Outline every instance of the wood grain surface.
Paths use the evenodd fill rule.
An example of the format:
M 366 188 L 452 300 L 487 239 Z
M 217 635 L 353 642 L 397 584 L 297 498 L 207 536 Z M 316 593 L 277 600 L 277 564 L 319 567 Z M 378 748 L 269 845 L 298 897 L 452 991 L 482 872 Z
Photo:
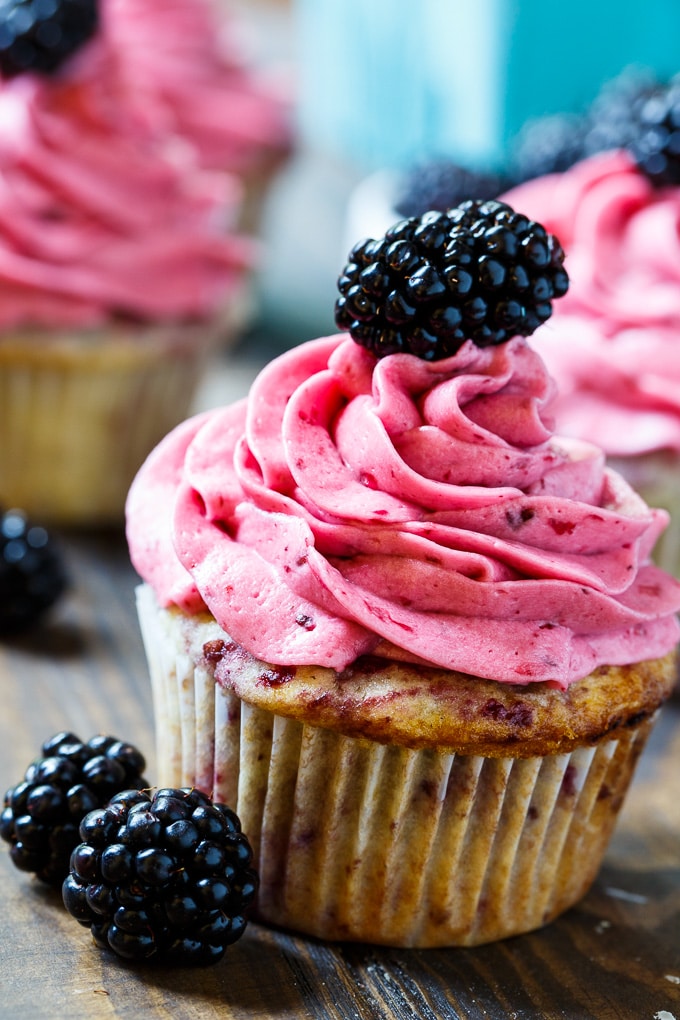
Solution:
M 577 908 L 539 932 L 472 950 L 398 950 L 359 945 L 327 945 L 252 924 L 219 965 L 198 970 L 128 965 L 94 947 L 88 932 L 66 914 L 58 894 L 13 868 L 5 844 L 0 845 L 0 1017 L 20 1020 L 75 1018 L 234 1018 L 337 1018 L 342 1020 L 463 1018 L 493 1020 L 548 1018 L 620 1020 L 680 1020 L 680 701 L 666 707 L 642 761 L 603 867 L 593 889 Z M 67 727 L 85 739 L 97 732 L 112 733 L 136 743 L 147 755 L 149 780 L 155 780 L 150 689 L 133 602 L 135 579 L 121 534 L 59 535 L 73 583 L 69 592 L 42 627 L 16 641 L 0 643 L 0 677 L 4 709 L 0 716 L 0 786 L 16 784 L 45 738 Z

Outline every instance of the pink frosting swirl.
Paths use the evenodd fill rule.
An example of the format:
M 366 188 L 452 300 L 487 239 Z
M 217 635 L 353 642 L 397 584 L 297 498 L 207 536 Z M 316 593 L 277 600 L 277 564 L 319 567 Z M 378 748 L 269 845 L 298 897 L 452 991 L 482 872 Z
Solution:
M 104 0 L 107 38 L 118 55 L 131 93 L 137 96 L 141 107 L 158 120 L 165 130 L 189 139 L 197 150 L 203 166 L 227 170 L 241 176 L 257 170 L 263 162 L 290 150 L 292 143 L 292 110 L 291 89 L 283 74 L 255 67 L 242 52 L 243 32 L 235 17 L 208 0 Z
M 238 182 L 225 172 L 202 170 L 192 146 L 167 130 L 137 88 L 112 28 L 115 0 L 103 4 L 101 30 L 52 77 L 26 74 L 0 84 L 0 326 L 93 326 L 119 316 L 148 321 L 204 319 L 219 313 L 252 264 L 254 253 L 251 242 L 227 232 L 241 190 Z M 141 6 L 161 22 L 172 13 L 150 1 Z
M 570 292 L 556 304 L 552 319 L 536 333 L 532 341 L 557 381 L 560 395 L 554 411 L 561 431 L 596 441 L 608 454 L 635 455 L 658 449 L 680 449 L 680 187 L 654 188 L 623 151 L 614 151 L 585 160 L 566 172 L 529 181 L 503 196 L 516 210 L 536 219 L 558 236 L 567 254 L 565 265 L 570 277 Z
M 363 653 L 426 663 L 512 683 L 546 680 L 563 687 L 603 663 L 620 664 L 666 654 L 677 640 L 680 584 L 649 563 L 649 553 L 668 520 L 664 511 L 650 510 L 618 475 L 605 467 L 603 453 L 592 445 L 553 436 L 549 411 L 554 386 L 540 358 L 521 338 L 482 351 L 468 341 L 454 357 L 430 364 L 406 354 L 377 359 L 343 334 L 303 344 L 272 362 L 257 378 L 246 401 L 189 420 L 163 440 L 140 471 L 128 495 L 127 523 L 131 560 L 165 606 L 174 604 L 191 613 L 207 607 L 228 634 L 257 657 L 278 664 L 316 664 L 341 670 Z

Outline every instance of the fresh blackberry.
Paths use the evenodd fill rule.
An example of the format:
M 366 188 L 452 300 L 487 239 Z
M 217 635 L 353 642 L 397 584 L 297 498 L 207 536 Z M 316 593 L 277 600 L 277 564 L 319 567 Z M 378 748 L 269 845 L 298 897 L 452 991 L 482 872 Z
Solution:
M 252 866 L 252 850 L 235 813 L 223 804 L 214 803 L 199 790 L 162 788 L 154 793 L 129 791 L 116 795 L 107 807 L 87 814 L 80 826 L 81 843 L 73 850 L 70 873 L 62 885 L 65 908 L 83 925 L 90 928 L 97 945 L 130 960 L 159 960 L 185 964 L 208 964 L 217 962 L 246 929 L 248 911 L 254 901 L 259 877 Z
M 118 740 L 114 737 L 98 735 L 83 743 L 74 733 L 62 732 L 45 741 L 41 749 L 42 756 L 29 765 L 22 781 L 7 791 L 0 820 L 0 837 L 10 844 L 10 857 L 19 870 L 35 873 L 39 879 L 49 884 L 60 885 L 68 874 L 71 853 L 80 840 L 79 825 L 89 812 L 106 804 L 119 791 L 133 787 L 141 789 L 149 785 L 142 775 L 145 765 L 144 756 L 132 745 Z
M 529 335 L 552 314 L 552 299 L 566 293 L 569 279 L 563 267 L 564 253 L 558 241 L 541 226 L 501 202 L 470 200 L 445 213 L 432 211 L 419 218 L 410 218 L 393 225 L 381 240 L 367 240 L 354 247 L 337 285 L 341 295 L 334 306 L 337 327 L 349 331 L 353 339 L 379 357 L 400 352 L 412 353 L 425 360 L 438 360 L 454 354 L 468 338 L 481 347 L 502 343 L 516 335 Z
M 675 78 L 666 86 L 660 86 L 644 99 L 637 109 L 635 119 L 635 135 L 628 147 L 631 154 L 640 169 L 656 187 L 673 186 L 680 184 L 680 79 Z
M 640 68 L 631 67 L 624 70 L 621 74 L 605 83 L 589 108 L 587 114 L 587 127 L 583 143 L 584 155 L 587 156 L 610 150 L 629 147 L 639 133 L 637 122 L 640 109 L 644 102 L 659 87 L 655 77 L 650 72 Z
M 23 511 L 11 508 L 0 515 L 0 634 L 18 632 L 33 623 L 60 597 L 68 584 L 61 556 L 45 528 L 31 523 Z
M 468 199 L 488 200 L 497 198 L 510 184 L 500 174 L 489 171 L 477 171 L 454 162 L 442 159 L 414 166 L 402 175 L 394 207 L 401 217 L 419 216 L 430 210 L 445 211 Z
M 98 0 L 3 0 L 0 10 L 0 69 L 6 78 L 28 71 L 52 73 L 96 31 L 98 23 Z
M 568 169 L 585 155 L 584 147 L 588 123 L 585 117 L 574 114 L 554 114 L 526 122 L 512 144 L 511 173 L 514 182 L 518 183 L 551 173 L 563 172 Z

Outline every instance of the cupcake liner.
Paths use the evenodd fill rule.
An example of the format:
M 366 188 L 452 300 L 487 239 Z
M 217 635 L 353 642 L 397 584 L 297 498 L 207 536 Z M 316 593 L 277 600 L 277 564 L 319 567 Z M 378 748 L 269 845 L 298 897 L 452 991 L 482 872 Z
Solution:
M 235 808 L 253 848 L 261 880 L 255 916 L 264 922 L 330 940 L 351 940 L 399 946 L 470 946 L 525 932 L 545 924 L 583 897 L 598 870 L 638 758 L 655 717 L 598 744 L 557 755 L 532 758 L 490 758 L 380 744 L 286 718 L 252 706 L 215 683 L 201 650 L 207 640 L 222 633 L 216 624 L 201 622 L 194 645 L 171 612 L 158 610 L 149 588 L 138 592 L 139 615 L 151 672 L 157 728 L 159 782 L 163 785 L 195 785 Z
M 126 495 L 134 475 L 149 452 L 173 426 L 188 416 L 196 390 L 217 339 L 216 327 L 188 327 L 108 331 L 77 335 L 8 334 L 0 339 L 0 503 L 20 507 L 41 521 L 59 524 L 110 524 L 122 522 Z

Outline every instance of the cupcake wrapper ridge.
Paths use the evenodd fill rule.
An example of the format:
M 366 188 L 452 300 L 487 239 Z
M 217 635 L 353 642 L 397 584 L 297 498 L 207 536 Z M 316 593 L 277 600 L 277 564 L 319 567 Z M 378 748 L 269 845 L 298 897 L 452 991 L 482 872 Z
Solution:
M 236 809 L 253 849 L 261 881 L 255 917 L 264 922 L 329 940 L 351 940 L 406 947 L 471 946 L 540 928 L 577 902 L 587 891 L 597 873 L 638 758 L 654 722 L 653 717 L 611 739 L 564 754 L 533 758 L 490 758 L 384 745 L 292 720 L 250 705 L 216 683 L 209 668 L 179 643 L 171 614 L 157 608 L 151 591 L 143 585 L 138 592 L 140 622 L 149 660 L 156 717 L 159 782 L 164 785 L 195 785 Z

